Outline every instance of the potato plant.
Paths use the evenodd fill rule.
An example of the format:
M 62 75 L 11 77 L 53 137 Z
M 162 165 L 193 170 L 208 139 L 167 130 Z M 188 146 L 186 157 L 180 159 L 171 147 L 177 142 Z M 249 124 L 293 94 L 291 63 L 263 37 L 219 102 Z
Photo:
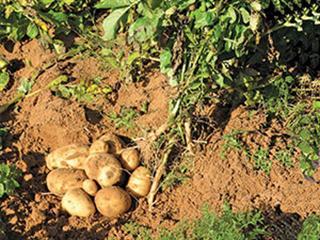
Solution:
M 293 89 L 299 85 L 299 77 L 306 72 L 310 73 L 313 79 L 317 77 L 317 69 L 320 63 L 319 32 L 320 10 L 318 1 L 310 0 L 306 1 L 270 0 L 241 1 L 231 0 L 225 1 L 203 0 L 194 0 L 182 1 L 178 0 L 164 1 L 128 0 L 118 1 L 100 0 L 95 6 L 99 11 L 104 9 L 108 14 L 101 25 L 104 29 L 103 39 L 109 42 L 115 42 L 124 37 L 131 47 L 129 54 L 124 60 L 127 65 L 123 69 L 134 76 L 150 63 L 157 63 L 160 71 L 167 75 L 169 84 L 178 89 L 178 96 L 171 100 L 169 122 L 171 133 L 167 135 L 167 145 L 172 138 L 186 146 L 186 135 L 184 124 L 192 119 L 194 109 L 199 108 L 204 104 L 217 103 L 224 106 L 236 106 L 243 103 L 251 108 L 264 108 L 269 116 L 284 121 L 288 114 L 293 114 L 290 106 L 296 104 L 300 101 Z M 302 150 L 301 170 L 308 175 L 313 172 L 311 165 L 318 159 L 318 151 L 315 143 L 311 154 L 305 154 L 307 148 L 297 139 L 294 143 L 296 149 Z M 293 133 L 288 125 L 287 132 L 294 140 L 299 133 Z M 271 163 L 263 167 L 267 173 L 271 168 Z M 317 139 L 316 134 L 311 134 L 310 138 Z

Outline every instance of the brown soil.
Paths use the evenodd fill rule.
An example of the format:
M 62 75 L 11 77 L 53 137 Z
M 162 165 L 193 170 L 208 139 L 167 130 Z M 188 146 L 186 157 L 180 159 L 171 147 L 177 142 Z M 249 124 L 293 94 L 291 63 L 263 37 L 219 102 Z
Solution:
M 15 195 L 4 198 L 1 202 L 1 215 L 10 239 L 105 239 L 109 236 L 114 236 L 118 239 L 130 239 L 121 229 L 121 225 L 132 220 L 157 230 L 161 226 L 172 228 L 179 220 L 199 217 L 201 206 L 207 202 L 215 211 L 219 212 L 224 201 L 229 201 L 235 211 L 245 211 L 258 208 L 268 213 L 265 217 L 276 226 L 284 222 L 279 218 L 291 219 L 291 214 L 297 214 L 304 217 L 313 212 L 320 214 L 320 202 L 318 198 L 320 191 L 318 185 L 306 180 L 302 175 L 297 161 L 292 169 L 286 169 L 275 161 L 270 176 L 253 170 L 252 166 L 243 153 L 230 152 L 224 160 L 220 156 L 223 133 L 229 133 L 233 130 L 247 130 L 253 132 L 247 139 L 249 145 L 254 147 L 258 145 L 264 146 L 270 144 L 271 137 L 281 133 L 281 126 L 273 122 L 264 135 L 258 131 L 267 120 L 264 115 L 258 112 L 251 116 L 248 111 L 241 107 L 234 109 L 228 119 L 223 119 L 220 128 L 213 133 L 204 151 L 197 150 L 191 178 L 182 185 L 161 193 L 157 197 L 154 212 L 148 212 L 146 202 L 143 198 L 138 201 L 129 213 L 117 220 L 110 222 L 97 214 L 87 220 L 69 216 L 61 210 L 59 198 L 48 193 L 45 181 L 48 171 L 44 162 L 45 155 L 52 150 L 70 143 L 81 143 L 88 144 L 98 137 L 103 131 L 116 131 L 107 116 L 112 111 L 119 112 L 122 106 L 131 107 L 139 110 L 144 102 L 149 102 L 149 112 L 136 118 L 137 127 L 135 131 L 119 130 L 120 134 L 134 139 L 148 130 L 156 129 L 166 122 L 168 114 L 167 110 L 170 96 L 173 92 L 167 84 L 165 77 L 157 73 L 148 75 L 148 83 L 123 84 L 115 71 L 105 71 L 94 58 L 86 59 L 73 59 L 55 65 L 40 76 L 33 87 L 33 91 L 42 88 L 61 73 L 67 73 L 76 79 L 91 79 L 99 76 L 115 90 L 111 100 L 100 99 L 93 104 L 80 104 L 74 101 L 62 99 L 45 90 L 33 97 L 23 100 L 4 114 L 0 114 L 0 124 L 11 129 L 5 140 L 5 148 L 0 156 L 1 162 L 14 163 L 23 171 L 22 185 Z M 30 77 L 36 68 L 55 56 L 50 51 L 46 50 L 36 40 L 22 44 L 16 44 L 11 52 L 0 46 L 0 52 L 10 61 L 15 63 L 12 67 L 12 85 L 0 97 L 1 105 L 12 97 L 21 77 Z M 281 145 L 285 139 L 276 143 Z
M 244 211 L 257 208 L 264 209 L 280 207 L 283 212 L 290 213 L 296 213 L 303 217 L 307 216 L 310 212 L 320 213 L 320 202 L 317 197 L 320 192 L 319 186 L 305 179 L 299 168 L 299 162 L 295 161 L 295 166 L 291 169 L 286 169 L 278 163 L 274 161 L 270 176 L 268 176 L 261 172 L 253 171 L 251 163 L 245 157 L 243 153 L 232 152 L 224 159 L 220 158 L 221 147 L 223 143 L 220 132 L 212 137 L 211 141 L 206 148 L 206 152 L 196 159 L 193 178 L 185 185 L 174 190 L 170 195 L 174 195 L 169 205 L 175 205 L 176 212 L 176 218 L 180 219 L 188 216 L 199 216 L 199 210 L 203 203 L 210 203 L 217 212 L 225 200 L 229 201 L 235 210 Z M 259 129 L 259 126 L 266 121 L 263 115 L 257 116 L 253 119 L 249 120 L 248 112 L 240 107 L 233 111 L 224 131 L 226 133 L 233 129 L 238 129 L 254 131 Z M 270 139 L 269 136 L 260 137 L 258 132 L 251 137 L 262 146 Z

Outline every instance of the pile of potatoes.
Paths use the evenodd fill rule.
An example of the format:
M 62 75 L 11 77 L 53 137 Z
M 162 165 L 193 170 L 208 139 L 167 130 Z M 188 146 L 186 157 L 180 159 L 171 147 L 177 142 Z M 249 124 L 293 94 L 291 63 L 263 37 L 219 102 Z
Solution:
M 48 188 L 50 192 L 58 196 L 62 197 L 62 208 L 71 215 L 82 217 L 87 217 L 94 214 L 97 210 L 103 215 L 110 219 L 116 218 L 130 209 L 132 204 L 132 197 L 143 197 L 148 195 L 151 185 L 151 174 L 148 169 L 140 165 L 140 159 L 139 152 L 134 148 L 123 148 L 124 144 L 120 138 L 114 134 L 107 134 L 94 141 L 90 147 L 77 144 L 73 144 L 59 148 L 50 153 L 46 158 L 46 165 L 51 170 L 46 179 Z

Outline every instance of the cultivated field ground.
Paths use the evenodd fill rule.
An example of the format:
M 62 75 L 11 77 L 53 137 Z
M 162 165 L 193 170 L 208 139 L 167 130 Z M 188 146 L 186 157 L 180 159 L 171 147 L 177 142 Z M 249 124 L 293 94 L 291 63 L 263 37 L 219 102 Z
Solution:
M 0 240 L 54 239 L 101 240 L 105 239 L 172 240 L 243 240 L 247 239 L 276 240 L 320 240 L 320 1 L 314 0 L 92 0 L 0 0 Z M 99 207 L 95 192 L 86 194 L 80 178 L 68 180 L 58 176 L 52 183 L 62 185 L 63 194 L 58 194 L 49 187 L 47 175 L 55 168 L 81 172 L 102 190 L 111 188 L 122 192 L 129 203 L 114 216 L 108 215 L 124 203 L 120 195 L 105 194 L 102 199 L 104 205 Z M 61 203 L 66 193 L 77 188 L 94 207 L 87 217 L 76 214 L 85 210 L 85 204 L 76 198 L 70 200 L 73 210 Z M 84 146 L 85 157 L 81 158 L 79 152 L 63 153 L 51 167 L 48 158 L 54 151 L 73 144 Z M 138 195 L 128 186 L 138 166 L 148 173 L 133 186 L 147 190 L 144 194 Z M 129 149 L 138 154 L 138 164 L 132 169 L 125 164 L 126 158 L 123 152 Z M 114 134 L 112 140 L 105 140 L 99 153 L 88 148 L 107 135 Z M 122 177 L 107 185 L 102 180 L 112 178 L 117 170 L 111 166 L 119 166 Z M 89 167 L 89 159 L 96 153 L 102 160 L 93 167 Z M 88 168 L 96 168 L 99 176 L 90 176 Z M 113 154 L 115 165 L 103 162 Z M 119 203 L 109 206 L 109 199 Z M 108 166 L 111 172 L 103 172 Z

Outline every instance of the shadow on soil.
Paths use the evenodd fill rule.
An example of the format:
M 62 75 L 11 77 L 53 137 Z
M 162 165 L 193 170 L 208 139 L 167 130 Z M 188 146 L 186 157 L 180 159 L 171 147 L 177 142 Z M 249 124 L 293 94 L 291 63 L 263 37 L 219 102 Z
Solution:
M 302 228 L 303 220 L 297 213 L 285 213 L 281 211 L 280 206 L 276 206 L 272 211 L 267 211 L 264 213 L 265 223 L 267 226 L 267 232 L 270 233 L 270 237 L 266 239 L 279 240 L 296 240 L 301 229 Z
M 101 240 L 105 239 L 112 226 L 102 227 L 99 225 L 94 226 L 89 229 L 85 227 L 79 228 L 72 228 L 67 230 L 63 230 L 64 225 L 68 225 L 68 217 L 60 217 L 58 222 L 50 224 L 45 223 L 37 225 L 33 227 L 28 231 L 23 234 L 8 230 L 13 225 L 7 225 L 7 229 L 6 238 L 3 238 L 3 240 L 13 240 L 30 239 L 34 239 L 35 233 L 43 232 L 46 237 L 44 239 L 57 240 L 65 240 L 69 239 L 86 240 Z M 0 240 L 2 240 L 1 235 L 0 236 Z

